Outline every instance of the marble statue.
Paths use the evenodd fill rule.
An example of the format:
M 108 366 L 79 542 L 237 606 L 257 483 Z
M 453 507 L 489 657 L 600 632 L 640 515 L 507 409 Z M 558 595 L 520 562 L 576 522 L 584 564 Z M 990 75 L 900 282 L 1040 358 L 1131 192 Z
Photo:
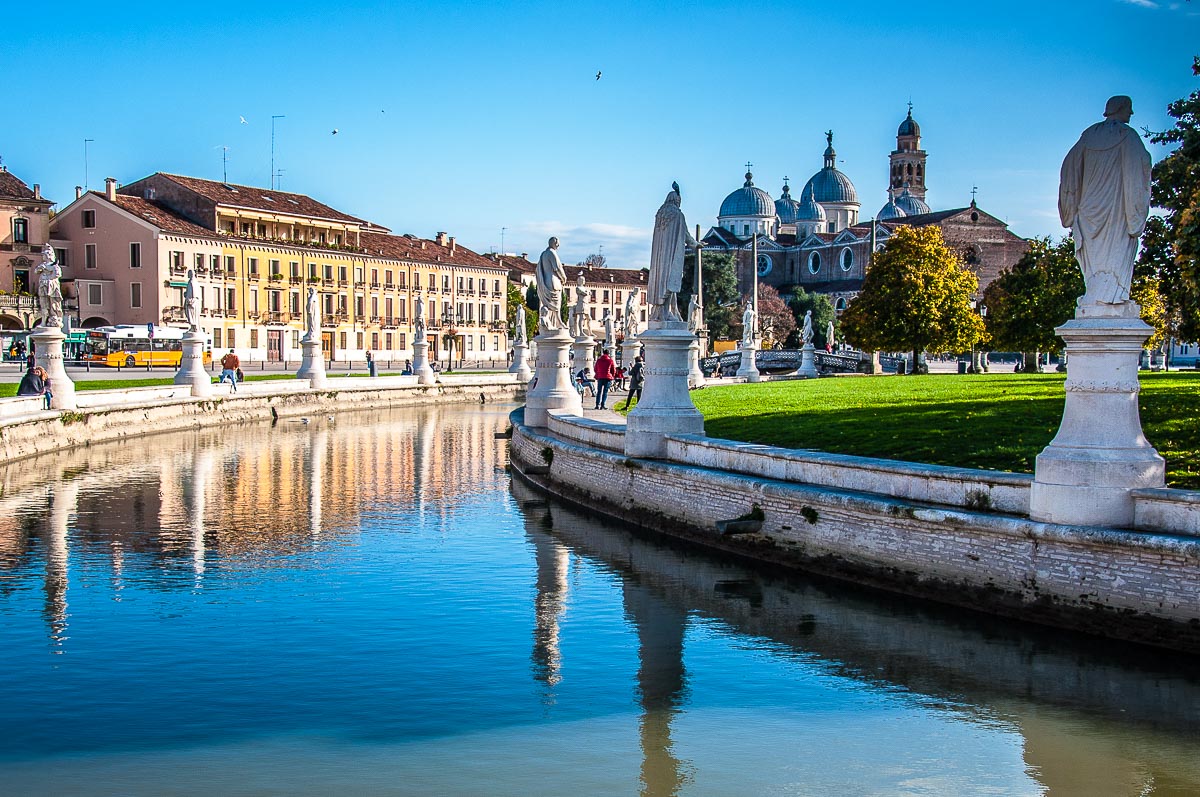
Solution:
M 801 335 L 803 346 L 808 346 L 812 344 L 813 337 L 812 314 L 810 309 L 805 314 Z
M 305 332 L 304 339 L 312 341 L 318 338 L 320 333 L 320 317 L 319 298 L 315 288 L 309 286 L 306 304 L 305 323 Z
M 524 303 L 517 305 L 514 335 L 514 345 L 526 344 L 526 315 Z M 420 300 L 418 297 L 417 301 L 419 304 Z
M 614 318 L 610 309 L 606 308 L 602 323 L 605 330 L 605 341 L 604 346 L 607 348 L 615 348 L 615 341 Z
M 414 342 L 425 342 L 427 336 L 426 331 L 426 322 L 424 306 L 424 300 L 418 295 L 414 300 Z
M 623 322 L 623 334 L 626 339 L 630 339 L 636 337 L 638 330 L 638 298 L 641 292 L 636 286 L 629 291 L 625 304 Z
M 1137 132 L 1127 124 L 1132 114 L 1132 102 L 1128 96 L 1114 96 L 1107 101 L 1104 120 L 1086 129 L 1064 160 L 1060 176 L 1059 213 L 1062 225 L 1071 228 L 1076 247 L 1076 257 L 1084 276 L 1086 289 L 1078 305 L 1121 304 L 1129 300 L 1134 260 L 1149 210 L 1151 170 L 1151 159 Z
M 200 298 L 195 276 L 194 270 L 188 268 L 187 275 L 187 281 L 184 291 L 183 309 L 185 318 L 189 331 L 194 332 L 198 331 L 198 321 L 200 309 Z
M 688 230 L 684 216 L 680 208 L 681 198 L 677 183 L 673 183 L 671 191 L 656 214 L 646 298 L 651 306 L 650 320 L 658 322 L 682 322 L 677 302 L 677 296 L 682 284 L 685 250 L 688 245 L 694 247 L 698 244 Z
M 827 323 L 826 336 L 826 350 L 832 352 L 836 342 L 835 323 L 831 320 Z
M 548 242 L 548 247 L 540 256 L 535 274 L 537 294 L 539 299 L 539 333 L 550 333 L 563 329 L 563 323 L 560 307 L 563 287 L 566 281 L 565 271 L 557 253 L 559 242 L 556 237 L 551 237 Z
M 742 317 L 743 331 L 743 335 L 742 342 L 744 347 L 752 346 L 756 343 L 757 323 L 757 313 L 754 307 L 753 303 L 748 302 Z
M 689 300 L 688 319 L 688 330 L 693 334 L 697 334 L 703 327 L 703 308 L 700 302 L 697 294 L 693 293 Z
M 43 247 L 42 262 L 34 268 L 37 275 L 37 295 L 40 317 L 39 325 L 46 327 L 62 327 L 62 297 L 60 279 L 62 271 L 50 243 Z
M 574 338 L 581 338 L 588 334 L 587 309 L 588 292 L 585 288 L 585 276 L 580 272 L 575 288 L 575 300 L 568 313 L 568 331 Z

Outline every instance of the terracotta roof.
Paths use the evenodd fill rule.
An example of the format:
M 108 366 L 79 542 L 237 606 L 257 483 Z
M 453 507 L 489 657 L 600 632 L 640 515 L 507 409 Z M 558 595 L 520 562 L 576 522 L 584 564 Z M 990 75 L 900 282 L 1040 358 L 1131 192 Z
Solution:
M 487 256 L 481 255 L 456 242 L 453 248 L 448 245 L 441 245 L 434 241 L 410 235 L 398 235 L 363 232 L 360 238 L 365 254 L 438 265 L 442 264 L 495 269 L 505 269 L 509 266 L 499 264 Z
M 584 275 L 586 283 L 591 284 L 640 285 L 645 286 L 648 274 L 648 268 L 636 269 L 589 268 L 577 265 L 564 267 L 569 282 L 576 282 L 580 273 Z
M 519 272 L 523 274 L 532 274 L 536 269 L 536 263 L 530 261 L 524 257 L 519 255 L 508 255 L 490 254 L 486 256 L 497 264 L 510 270 Z
M 159 172 L 158 174 L 214 202 L 224 205 L 263 211 L 285 213 L 358 224 L 371 224 L 386 230 L 387 228 L 338 211 L 305 195 L 240 185 L 231 184 Z
M 6 169 L 0 169 L 0 197 L 25 200 L 36 200 L 35 195 L 30 187 Z M 35 201 L 42 201 L 51 204 L 48 200 L 39 199 Z
M 195 224 L 178 215 L 164 205 L 138 197 L 118 194 L 114 203 L 122 209 L 153 224 L 165 232 L 214 238 L 214 232 Z M 104 201 L 108 201 L 103 193 L 94 191 L 90 194 Z
M 965 212 L 971 208 L 958 208 L 954 209 L 934 212 L 901 217 L 893 219 L 889 219 L 888 223 L 893 226 L 923 226 L 939 222 L 953 216 Z

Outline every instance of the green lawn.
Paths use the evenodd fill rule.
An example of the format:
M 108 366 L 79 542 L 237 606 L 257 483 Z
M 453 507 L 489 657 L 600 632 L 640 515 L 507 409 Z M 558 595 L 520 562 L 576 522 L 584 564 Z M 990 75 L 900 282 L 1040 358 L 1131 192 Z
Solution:
M 1036 455 L 1051 441 L 1060 423 L 1065 395 L 1063 374 L 1024 375 L 1000 374 L 974 376 L 946 375 L 846 378 L 716 386 L 691 393 L 705 420 L 705 432 L 712 437 L 872 457 L 1031 473 Z M 1200 372 L 1141 374 L 1140 412 L 1146 436 L 1167 461 L 1167 483 L 1175 487 L 1200 490 Z
M 157 386 L 164 386 L 173 384 L 173 377 L 151 377 L 145 378 L 98 380 L 80 380 L 75 382 L 76 391 L 121 389 L 138 387 Z M 246 381 L 257 381 L 295 379 L 294 374 L 284 373 L 246 375 Z M 0 398 L 15 396 L 19 383 L 14 382 L 0 384 Z M 345 376 L 347 374 L 330 374 L 329 376 Z

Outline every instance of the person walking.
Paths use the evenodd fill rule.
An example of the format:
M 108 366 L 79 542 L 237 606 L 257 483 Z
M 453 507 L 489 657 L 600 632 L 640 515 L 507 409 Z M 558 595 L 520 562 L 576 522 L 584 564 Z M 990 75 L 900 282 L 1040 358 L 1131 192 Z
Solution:
M 644 368 L 642 356 L 637 356 L 635 361 L 629 372 L 629 391 L 626 403 L 623 409 L 628 410 L 635 395 L 640 402 L 644 379 L 643 372 Z
M 228 376 L 232 388 L 232 392 L 237 392 L 237 387 L 238 377 L 237 373 L 240 366 L 240 360 L 232 348 L 221 360 L 222 370 L 218 383 L 223 383 Z
M 615 375 L 615 363 L 611 355 L 611 349 L 605 348 L 595 364 L 594 372 L 597 383 L 595 409 L 607 409 L 606 404 L 608 393 Z

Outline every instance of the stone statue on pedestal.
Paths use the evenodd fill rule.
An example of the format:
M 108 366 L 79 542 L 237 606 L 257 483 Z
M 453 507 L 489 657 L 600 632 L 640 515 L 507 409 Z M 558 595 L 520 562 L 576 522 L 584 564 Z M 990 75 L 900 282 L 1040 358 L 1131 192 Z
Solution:
M 752 302 L 748 302 L 742 317 L 743 331 L 743 335 L 742 342 L 744 347 L 754 346 L 757 336 L 757 313 Z
M 514 345 L 526 344 L 526 315 L 524 303 L 517 305 L 514 334 Z
M 615 347 L 615 341 L 614 318 L 610 309 L 606 308 L 603 320 L 603 324 L 605 331 L 604 346 L 610 349 Z
M 1119 305 L 1128 301 L 1137 246 L 1149 212 L 1151 169 L 1151 159 L 1137 132 L 1127 124 L 1132 114 L 1132 102 L 1128 96 L 1114 96 L 1107 101 L 1104 120 L 1086 129 L 1064 160 L 1060 177 L 1059 212 L 1062 225 L 1071 228 L 1076 247 L 1076 256 L 1084 276 L 1086 291 L 1077 303 L 1080 308 L 1090 305 Z
M 803 345 L 808 346 L 812 344 L 814 333 L 812 323 L 812 315 L 811 310 L 805 312 L 801 335 Z
M 568 331 L 574 338 L 581 338 L 589 333 L 587 317 L 587 304 L 588 292 L 585 288 L 585 276 L 580 272 L 575 289 L 575 300 L 568 313 Z
M 313 340 L 319 338 L 320 328 L 320 318 L 319 299 L 315 288 L 309 287 L 306 303 L 305 322 L 305 330 L 304 340 Z
M 690 333 L 697 334 L 703 327 L 703 307 L 697 294 L 693 293 L 689 301 L 688 318 L 688 327 Z
M 681 200 L 678 184 L 673 182 L 671 191 L 656 215 L 647 290 L 651 309 L 649 320 L 660 325 L 667 322 L 682 322 L 677 302 L 677 294 L 681 288 L 686 246 L 696 247 L 697 243 L 688 230 L 685 218 L 680 208 Z
M 414 342 L 424 342 L 426 339 L 426 322 L 423 299 L 418 295 L 414 301 Z
M 836 343 L 836 336 L 834 323 L 831 319 L 827 324 L 826 335 L 826 349 L 828 352 L 832 352 Z
M 56 328 L 62 326 L 62 297 L 60 279 L 62 272 L 51 245 L 47 243 L 42 250 L 42 262 L 34 269 L 37 276 L 37 294 L 40 317 L 39 326 Z
M 635 338 L 638 332 L 638 298 L 640 293 L 639 288 L 635 287 L 629 291 L 625 304 L 623 322 L 623 334 L 626 339 Z
M 198 332 L 198 321 L 200 309 L 200 298 L 195 276 L 194 270 L 188 268 L 187 275 L 187 283 L 184 290 L 183 312 L 190 332 Z
M 555 332 L 564 328 L 560 308 L 563 287 L 566 281 L 565 271 L 556 251 L 559 245 L 557 237 L 550 237 L 546 251 L 541 254 L 535 274 L 537 292 L 539 300 L 539 333 Z

